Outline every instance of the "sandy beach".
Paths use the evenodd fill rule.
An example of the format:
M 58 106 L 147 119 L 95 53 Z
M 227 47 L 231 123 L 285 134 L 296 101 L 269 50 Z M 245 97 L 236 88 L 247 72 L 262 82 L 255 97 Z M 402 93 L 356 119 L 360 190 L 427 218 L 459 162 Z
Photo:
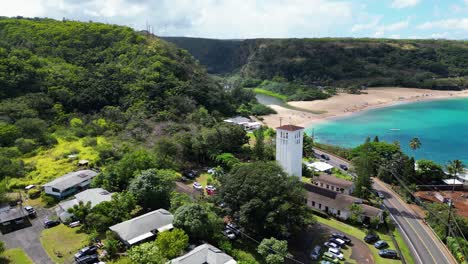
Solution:
M 325 100 L 288 102 L 289 105 L 315 112 L 322 112 L 317 114 L 304 111 L 292 110 L 276 105 L 269 105 L 278 113 L 272 115 L 262 116 L 264 123 L 271 127 L 276 127 L 280 125 L 280 118 L 283 125 L 289 123 L 306 127 L 328 120 L 353 114 L 365 110 L 390 106 L 395 104 L 451 98 L 468 97 L 468 91 L 441 91 L 425 89 L 388 87 L 370 88 L 364 91 L 365 94 L 354 95 L 352 94 L 342 93 Z

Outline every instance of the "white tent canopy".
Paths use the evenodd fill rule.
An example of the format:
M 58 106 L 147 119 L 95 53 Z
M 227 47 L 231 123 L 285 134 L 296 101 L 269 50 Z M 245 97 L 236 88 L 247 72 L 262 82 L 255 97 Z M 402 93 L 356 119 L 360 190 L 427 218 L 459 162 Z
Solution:
M 320 172 L 324 172 L 329 170 L 333 168 L 333 166 L 327 163 L 323 162 L 315 162 L 307 164 L 307 167 L 314 169 L 316 171 Z

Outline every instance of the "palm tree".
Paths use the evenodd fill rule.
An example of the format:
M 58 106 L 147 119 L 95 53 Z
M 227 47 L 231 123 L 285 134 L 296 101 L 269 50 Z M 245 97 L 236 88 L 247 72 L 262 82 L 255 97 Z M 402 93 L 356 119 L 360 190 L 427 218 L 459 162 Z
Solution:
M 465 166 L 461 160 L 452 160 L 454 161 L 450 161 L 448 165 L 446 166 L 448 171 L 451 175 L 456 175 L 462 173 L 464 170 Z
M 416 137 L 412 139 L 409 144 L 410 148 L 413 149 L 414 152 L 415 150 L 420 148 L 421 146 L 421 140 L 420 142 L 419 138 Z

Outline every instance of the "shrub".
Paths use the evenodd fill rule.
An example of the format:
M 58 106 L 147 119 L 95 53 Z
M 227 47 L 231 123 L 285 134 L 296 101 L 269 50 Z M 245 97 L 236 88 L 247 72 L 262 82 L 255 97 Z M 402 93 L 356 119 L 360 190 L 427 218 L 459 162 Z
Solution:
M 31 199 L 35 199 L 37 198 L 41 195 L 41 191 L 38 189 L 33 189 L 35 188 L 31 189 L 30 189 L 27 194 L 29 195 L 27 196 Z
M 20 138 L 15 141 L 15 145 L 18 149 L 20 151 L 23 153 L 27 153 L 32 151 L 36 147 L 36 143 L 34 140 L 30 139 L 29 139 Z
M 94 137 L 88 137 L 84 138 L 82 143 L 83 147 L 96 146 L 97 146 L 97 139 Z
M 48 196 L 45 192 L 41 194 L 41 198 L 42 200 L 46 205 L 46 207 L 50 207 L 55 205 L 57 202 L 57 200 L 53 197 L 49 195 Z

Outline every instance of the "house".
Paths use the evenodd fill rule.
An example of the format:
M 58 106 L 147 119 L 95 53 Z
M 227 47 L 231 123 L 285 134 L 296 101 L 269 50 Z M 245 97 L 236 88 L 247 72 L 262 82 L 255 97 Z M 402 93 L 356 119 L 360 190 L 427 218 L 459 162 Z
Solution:
M 75 195 L 74 199 L 69 200 L 60 202 L 57 206 L 55 210 L 57 215 L 62 222 L 66 222 L 72 217 L 72 213 L 68 213 L 68 209 L 74 207 L 72 206 L 77 205 L 81 202 L 86 203 L 90 202 L 92 208 L 101 203 L 105 201 L 110 201 L 112 198 L 112 194 L 105 190 L 101 188 L 93 188 L 81 192 Z
M 88 170 L 81 170 L 73 172 L 68 173 L 48 183 L 43 186 L 45 193 L 56 197 L 61 199 L 79 191 L 86 189 L 89 185 L 92 179 L 98 175 L 98 173 L 94 171 L 86 169 Z
M 333 166 L 325 162 L 324 162 L 318 161 L 320 162 L 315 162 L 307 164 L 305 165 L 309 168 L 315 171 L 316 172 L 320 172 L 331 173 L 331 168 L 332 170 Z
M 21 207 L 12 207 L 8 206 L 6 207 L 0 208 L 0 231 L 4 234 L 15 230 L 26 226 L 30 224 L 27 216 L 23 208 Z
M 302 176 L 302 160 L 303 140 L 304 128 L 297 126 L 288 124 L 290 125 L 284 125 L 276 128 L 276 160 L 283 170 L 291 176 L 296 176 L 300 180 Z
M 364 204 L 362 204 L 362 200 L 356 197 L 349 195 L 333 191 L 329 189 L 319 187 L 314 185 L 308 184 L 304 184 L 306 191 L 307 205 L 312 208 L 318 210 L 322 211 L 330 215 L 332 215 L 343 220 L 347 220 L 351 215 L 350 207 L 354 204 L 359 204 L 363 210 L 363 219 L 360 221 L 366 222 L 375 217 L 379 217 L 381 222 L 383 222 L 383 212 L 381 209 Z
M 237 262 L 233 258 L 214 246 L 205 243 L 195 248 L 186 254 L 180 257 L 171 260 L 169 263 L 174 264 L 236 264 Z
M 458 180 L 464 184 L 466 186 L 468 186 L 468 173 L 465 173 L 461 174 L 457 174 L 457 176 Z
M 342 179 L 341 179 L 331 175 L 322 174 L 313 179 L 313 183 L 317 186 L 328 189 L 333 191 L 350 195 L 353 193 L 354 189 L 354 182 Z
M 463 186 L 464 183 L 461 181 L 457 179 L 445 179 L 443 180 L 442 180 L 445 184 L 450 185 L 459 186 Z
M 153 211 L 129 220 L 123 222 L 110 227 L 110 230 L 117 234 L 121 241 L 128 247 L 148 240 L 153 238 L 160 232 L 173 229 L 173 215 L 169 212 L 163 209 L 160 209 Z
M 250 131 L 259 129 L 262 125 L 263 124 L 259 122 L 255 122 L 248 118 L 240 116 L 237 116 L 235 117 L 223 120 L 225 122 L 241 126 L 246 130 Z

